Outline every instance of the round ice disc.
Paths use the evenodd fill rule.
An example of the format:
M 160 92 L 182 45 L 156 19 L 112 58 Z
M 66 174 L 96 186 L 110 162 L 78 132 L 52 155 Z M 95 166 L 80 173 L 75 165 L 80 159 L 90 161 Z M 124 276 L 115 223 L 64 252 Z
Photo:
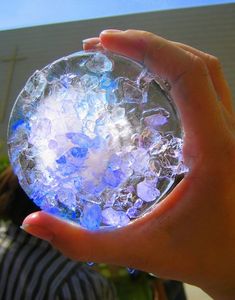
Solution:
M 10 161 L 22 187 L 30 198 L 43 210 L 73 221 L 91 230 L 107 226 L 118 227 L 127 225 L 130 221 L 140 217 L 162 199 L 172 187 L 177 176 L 185 171 L 182 159 L 182 133 L 180 123 L 174 106 L 167 92 L 167 87 L 161 79 L 147 71 L 140 63 L 110 52 L 86 52 L 82 51 L 57 60 L 31 76 L 17 98 L 11 114 L 8 131 L 8 145 Z

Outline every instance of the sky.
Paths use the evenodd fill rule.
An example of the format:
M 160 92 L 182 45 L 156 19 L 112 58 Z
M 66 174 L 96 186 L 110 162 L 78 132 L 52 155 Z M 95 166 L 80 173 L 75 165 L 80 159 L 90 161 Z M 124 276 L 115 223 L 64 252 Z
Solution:
M 8 1 L 4 0 L 0 0 L 0 30 L 4 30 L 48 24 L 58 23 L 105 17 L 112 16 L 154 11 L 208 5 L 212 5 L 228 3 L 235 3 L 235 1 L 227 0 L 12 0 Z

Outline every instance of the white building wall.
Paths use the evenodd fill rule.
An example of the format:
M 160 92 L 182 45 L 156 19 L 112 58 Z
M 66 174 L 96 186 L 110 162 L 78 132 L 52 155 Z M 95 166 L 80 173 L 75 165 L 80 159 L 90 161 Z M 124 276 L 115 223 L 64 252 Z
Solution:
M 6 133 L 9 116 L 11 109 L 17 95 L 20 91 L 28 77 L 33 73 L 35 69 L 39 69 L 57 58 L 82 49 L 81 41 L 86 38 L 90 37 L 97 36 L 102 29 L 113 28 L 126 29 L 131 28 L 147 30 L 158 34 L 170 39 L 186 43 L 219 57 L 223 65 L 227 80 L 228 80 L 235 99 L 235 4 L 222 5 L 164 11 L 122 16 L 91 20 L 59 24 L 4 31 L 0 31 L 0 148 L 0 155 L 6 152 Z M 25 58 L 17 62 L 13 71 L 11 62 L 5 62 L 6 58 L 12 56 L 17 47 L 18 56 Z M 9 97 L 7 97 L 7 91 L 9 91 Z

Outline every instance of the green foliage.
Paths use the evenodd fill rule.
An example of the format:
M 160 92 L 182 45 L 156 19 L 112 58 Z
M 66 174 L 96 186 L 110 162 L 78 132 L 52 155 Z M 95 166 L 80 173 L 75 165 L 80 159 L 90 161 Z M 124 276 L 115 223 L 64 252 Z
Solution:
M 130 276 L 120 277 L 118 280 L 114 281 L 117 290 L 118 296 L 120 300 L 152 300 L 153 298 L 153 293 L 151 287 L 151 282 L 149 278 L 143 274 L 142 273 L 139 277 L 135 278 L 131 278 Z
M 0 157 L 0 173 L 9 165 L 9 161 L 7 156 L 4 156 Z
M 143 272 L 137 272 L 137 275 L 132 275 L 128 273 L 127 269 L 122 267 L 112 266 L 104 264 L 99 264 L 94 267 L 94 269 L 113 282 L 116 288 L 119 300 L 153 300 L 153 291 L 152 287 L 154 278 L 148 274 Z

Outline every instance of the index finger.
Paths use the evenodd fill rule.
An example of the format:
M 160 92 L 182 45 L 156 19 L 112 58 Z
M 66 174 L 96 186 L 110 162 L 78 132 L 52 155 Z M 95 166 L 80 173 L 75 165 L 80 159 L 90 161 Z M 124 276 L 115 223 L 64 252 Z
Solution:
M 220 109 L 218 104 L 215 90 L 206 66 L 202 59 L 193 54 L 178 47 L 172 43 L 160 37 L 148 32 L 134 30 L 120 31 L 107 30 L 100 33 L 100 40 L 104 48 L 123 55 L 128 56 L 145 64 L 149 70 L 156 73 L 163 79 L 168 81 L 171 87 L 171 95 L 179 111 L 186 136 L 190 138 L 192 137 L 196 144 L 201 145 L 209 142 L 207 137 L 215 134 L 219 135 L 221 129 L 220 122 Z

